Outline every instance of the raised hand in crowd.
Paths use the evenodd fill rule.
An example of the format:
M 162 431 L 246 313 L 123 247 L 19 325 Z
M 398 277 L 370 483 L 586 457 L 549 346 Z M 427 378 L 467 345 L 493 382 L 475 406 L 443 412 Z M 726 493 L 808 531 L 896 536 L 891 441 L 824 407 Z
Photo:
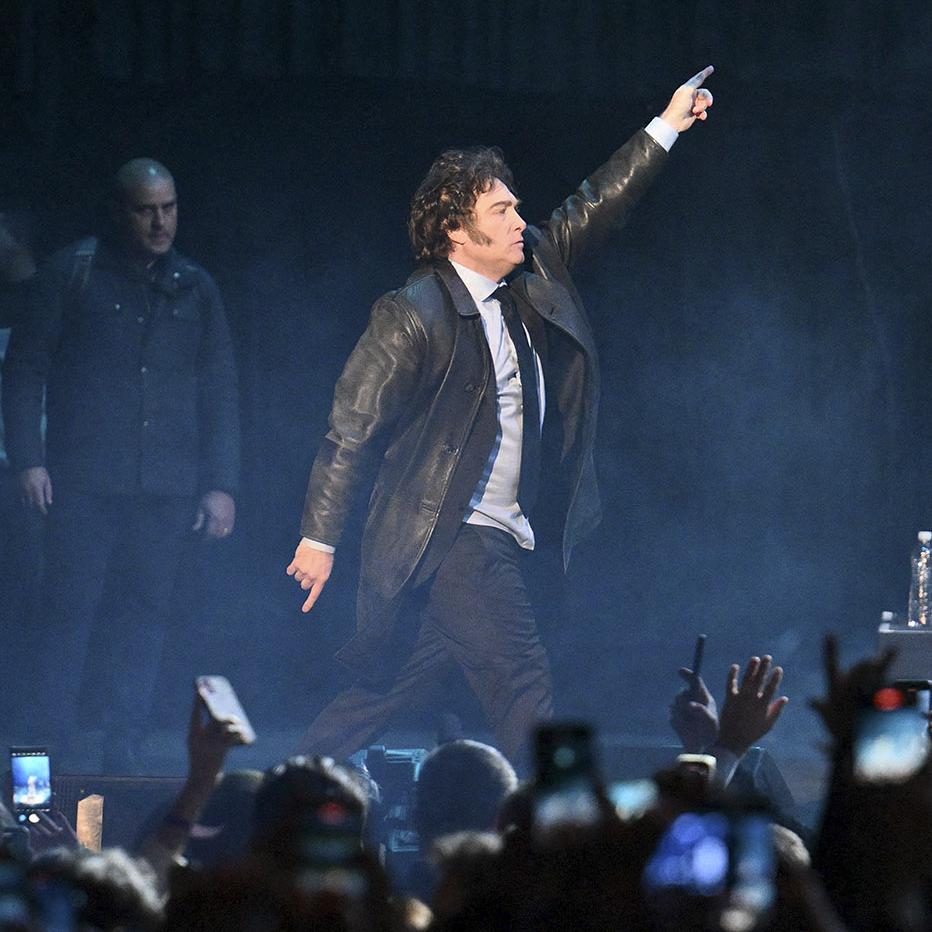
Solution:
M 731 666 L 727 677 L 725 698 L 719 718 L 719 732 L 716 745 L 740 757 L 753 745 L 772 729 L 789 700 L 786 696 L 775 697 L 783 676 L 783 669 L 778 666 L 772 668 L 772 656 L 766 655 L 760 658 L 753 656 L 748 660 L 739 684 L 738 677 L 740 668 L 736 663 Z
M 845 671 L 839 665 L 837 640 L 829 634 L 822 643 L 827 695 L 810 702 L 833 738 L 832 769 L 812 860 L 834 904 L 849 929 L 871 931 L 878 929 L 916 930 L 932 928 L 932 903 L 929 899 L 929 865 L 932 861 L 932 761 L 928 756 L 910 773 L 902 747 L 881 757 L 899 766 L 886 773 L 881 765 L 877 772 L 858 770 L 856 746 L 858 722 L 875 691 L 887 684 L 892 651 L 864 658 Z M 880 752 L 893 746 L 890 737 L 875 743 Z
M 169 869 L 180 857 L 187 843 L 192 826 L 215 788 L 227 754 L 232 747 L 246 743 L 239 722 L 233 715 L 222 722 L 206 716 L 206 707 L 202 698 L 195 690 L 187 737 L 189 764 L 188 774 L 183 785 L 154 836 L 143 844 L 142 853 L 164 885 Z
M 837 638 L 828 633 L 823 640 L 823 666 L 826 682 L 826 696 L 809 700 L 810 707 L 816 711 L 837 746 L 846 748 L 850 743 L 856 717 L 865 700 L 886 683 L 887 672 L 895 654 L 891 647 L 879 655 L 863 658 L 848 670 L 844 671 L 839 667 Z
M 53 810 L 49 812 L 37 812 L 38 821 L 28 825 L 29 841 L 29 847 L 34 857 L 55 848 L 79 848 L 79 841 L 74 828 L 64 813 L 59 810 Z
M 782 667 L 772 667 L 772 656 L 751 656 L 738 683 L 740 665 L 732 664 L 727 675 L 725 698 L 719 715 L 715 701 L 701 677 L 688 668 L 681 668 L 678 672 L 688 685 L 676 695 L 670 709 L 670 723 L 680 738 L 686 751 L 723 749 L 739 757 L 772 729 L 788 701 L 786 696 L 775 697 L 783 676 Z
M 687 685 L 676 695 L 670 708 L 670 723 L 679 737 L 686 752 L 700 752 L 714 744 L 718 736 L 719 726 L 716 702 L 700 675 L 685 667 L 678 671 L 679 676 L 685 680 Z

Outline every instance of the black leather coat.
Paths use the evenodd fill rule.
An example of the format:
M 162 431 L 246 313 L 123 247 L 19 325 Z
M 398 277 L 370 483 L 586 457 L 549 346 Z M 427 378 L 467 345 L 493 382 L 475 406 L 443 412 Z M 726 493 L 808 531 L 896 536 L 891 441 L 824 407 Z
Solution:
M 354 349 L 337 384 L 327 433 L 311 470 L 301 534 L 336 546 L 355 496 L 373 486 L 363 538 L 356 635 L 336 656 L 374 682 L 390 677 L 406 650 L 397 630 L 400 603 L 408 590 L 430 574 L 454 538 L 496 437 L 494 374 L 480 318 L 470 295 L 448 261 L 420 268 L 403 288 L 382 297 L 374 305 L 368 327 Z M 594 528 L 601 517 L 593 454 L 600 385 L 595 339 L 568 270 L 613 228 L 621 225 L 666 158 L 665 150 L 642 129 L 557 208 L 545 224 L 525 230 L 526 264 L 511 280 L 512 291 L 543 360 L 547 398 L 546 448 L 540 500 L 551 504 L 550 514 L 533 517 L 533 523 L 555 527 L 561 535 L 564 561 L 568 562 L 573 546 Z

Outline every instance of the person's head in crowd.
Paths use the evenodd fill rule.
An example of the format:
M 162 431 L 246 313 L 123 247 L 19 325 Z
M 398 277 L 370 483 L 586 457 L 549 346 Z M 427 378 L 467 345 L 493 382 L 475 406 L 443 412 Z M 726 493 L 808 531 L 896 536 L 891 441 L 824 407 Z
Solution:
M 110 215 L 117 237 L 131 259 L 147 268 L 171 250 L 177 230 L 177 197 L 174 179 L 166 166 L 150 158 L 134 158 L 120 167 L 113 180 L 110 203 Z
M 252 829 L 256 795 L 263 781 L 263 773 L 256 770 L 238 770 L 223 774 L 203 810 L 191 830 L 185 854 L 188 859 L 197 864 L 208 867 L 240 859 L 248 852 Z
M 434 926 L 449 932 L 481 928 L 500 928 L 507 918 L 498 876 L 501 861 L 502 843 L 500 836 L 489 832 L 465 831 L 440 837 L 433 846 L 431 856 L 436 863 L 439 879 L 430 905 L 434 913 Z
M 176 882 L 165 908 L 165 929 L 174 932 L 199 932 L 206 929 L 221 929 L 231 932 L 250 930 L 285 932 L 307 928 L 308 922 L 300 892 L 297 887 L 261 863 L 249 862 L 220 866 L 186 874 L 180 882 Z
M 442 835 L 471 830 L 488 831 L 495 828 L 501 803 L 518 785 L 514 769 L 505 757 L 493 747 L 476 741 L 463 739 L 441 745 L 426 757 L 419 768 L 415 792 L 414 821 L 423 849 Z
M 256 794 L 251 845 L 253 853 L 268 857 L 287 869 L 299 868 L 315 858 L 314 848 L 338 845 L 339 838 L 348 846 L 361 847 L 368 806 L 367 789 L 355 773 L 326 757 L 296 756 L 274 767 L 266 773 Z
M 534 811 L 534 785 L 532 781 L 523 781 L 505 797 L 501 804 L 495 828 L 501 833 L 525 838 L 529 838 L 533 827 Z
M 353 932 L 392 932 L 403 928 L 397 912 L 390 903 L 387 877 L 373 853 L 360 850 L 352 871 L 337 872 L 331 879 L 324 874 L 306 874 L 297 879 L 266 860 L 256 859 L 186 874 L 173 890 L 165 909 L 165 929 L 171 932 L 200 932 L 207 929 L 217 929 L 226 932 Z
M 58 848 L 36 857 L 28 870 L 32 886 L 55 883 L 67 886 L 74 894 L 72 899 L 76 912 L 76 927 L 81 929 L 114 930 L 128 929 L 141 931 L 161 929 L 162 908 L 153 876 L 145 863 L 134 859 L 121 849 L 106 849 L 100 852 L 92 852 L 82 848 L 72 849 Z

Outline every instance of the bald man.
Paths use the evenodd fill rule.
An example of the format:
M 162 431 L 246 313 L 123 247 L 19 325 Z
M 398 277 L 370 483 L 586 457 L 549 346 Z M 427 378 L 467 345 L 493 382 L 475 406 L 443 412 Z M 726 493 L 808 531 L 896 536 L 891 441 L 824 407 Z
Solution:
M 108 663 L 94 678 L 106 692 L 109 716 L 104 765 L 108 772 L 134 772 L 138 767 L 138 748 L 153 695 L 168 608 L 182 540 L 191 529 L 217 539 L 233 533 L 239 456 L 237 389 L 231 342 L 218 288 L 208 272 L 174 250 L 178 211 L 175 183 L 168 169 L 152 159 L 133 159 L 118 170 L 111 193 L 109 230 L 59 251 L 37 275 L 25 321 L 14 330 L 3 375 L 3 402 L 9 458 L 17 474 L 24 505 L 48 516 L 44 628 L 33 633 L 40 670 L 21 739 L 66 745 L 74 765 L 88 766 L 76 712 L 90 634 L 107 591 Z M 45 443 L 41 431 L 44 395 L 47 424 Z

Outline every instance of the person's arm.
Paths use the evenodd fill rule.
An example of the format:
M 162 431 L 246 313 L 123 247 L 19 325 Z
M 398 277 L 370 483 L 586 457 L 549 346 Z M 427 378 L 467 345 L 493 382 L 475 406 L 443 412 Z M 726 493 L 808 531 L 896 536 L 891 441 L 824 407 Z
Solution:
M 38 822 L 27 825 L 29 836 L 29 847 L 33 857 L 56 848 L 79 848 L 80 844 L 75 829 L 71 824 L 66 815 L 59 809 L 55 809 L 49 812 L 37 812 Z
M 846 670 L 839 665 L 837 641 L 828 635 L 822 647 L 827 689 L 824 698 L 810 701 L 829 733 L 832 761 L 823 808 L 812 860 L 838 912 L 851 928 L 908 928 L 904 903 L 927 904 L 927 869 L 932 833 L 932 761 L 928 760 L 914 772 L 883 781 L 865 780 L 854 772 L 854 741 L 858 719 L 875 691 L 889 682 L 889 670 L 894 654 L 892 650 L 862 659 Z M 929 928 L 928 905 L 923 916 L 912 923 L 916 927 Z
M 333 553 L 320 548 L 321 544 L 335 549 L 342 534 L 348 514 L 358 495 L 369 485 L 383 449 L 387 432 L 408 406 L 417 386 L 425 347 L 425 335 L 408 304 L 394 294 L 375 302 L 368 326 L 350 356 L 336 385 L 328 430 L 311 469 L 301 527 L 302 538 L 286 571 L 309 593 L 301 609 L 306 613 L 312 608 L 329 577 L 333 564 Z
M 178 862 L 187 844 L 192 826 L 213 792 L 230 748 L 243 743 L 242 734 L 234 718 L 222 723 L 212 719 L 204 722 L 205 709 L 202 698 L 195 693 L 187 737 L 189 768 L 185 782 L 156 831 L 141 847 L 141 855 L 149 862 L 159 881 L 160 887 L 164 888 L 170 868 Z
M 207 536 L 215 538 L 228 536 L 232 532 L 235 519 L 234 496 L 238 487 L 240 450 L 240 436 L 237 377 L 232 343 L 220 293 L 213 279 L 207 273 L 200 273 L 200 288 L 203 326 L 198 362 L 199 473 L 199 486 L 201 493 L 194 530 L 204 529 Z
M 665 162 L 668 148 L 679 134 L 685 131 L 698 119 L 705 120 L 706 111 L 712 102 L 712 95 L 700 85 L 713 69 L 709 66 L 678 87 L 660 118 L 670 131 L 654 132 L 651 123 L 646 130 L 639 130 L 554 211 L 543 229 L 544 236 L 540 242 L 530 244 L 535 248 L 554 249 L 565 266 L 570 269 L 584 256 L 600 244 L 608 232 L 622 226 Z
M 719 718 L 719 734 L 715 742 L 707 751 L 717 759 L 715 783 L 726 786 L 747 750 L 772 729 L 789 700 L 786 696 L 775 697 L 784 672 L 780 666 L 771 668 L 772 659 L 769 655 L 750 657 L 739 684 L 738 679 L 740 668 L 736 663 L 730 667 L 727 677 L 725 698 Z

